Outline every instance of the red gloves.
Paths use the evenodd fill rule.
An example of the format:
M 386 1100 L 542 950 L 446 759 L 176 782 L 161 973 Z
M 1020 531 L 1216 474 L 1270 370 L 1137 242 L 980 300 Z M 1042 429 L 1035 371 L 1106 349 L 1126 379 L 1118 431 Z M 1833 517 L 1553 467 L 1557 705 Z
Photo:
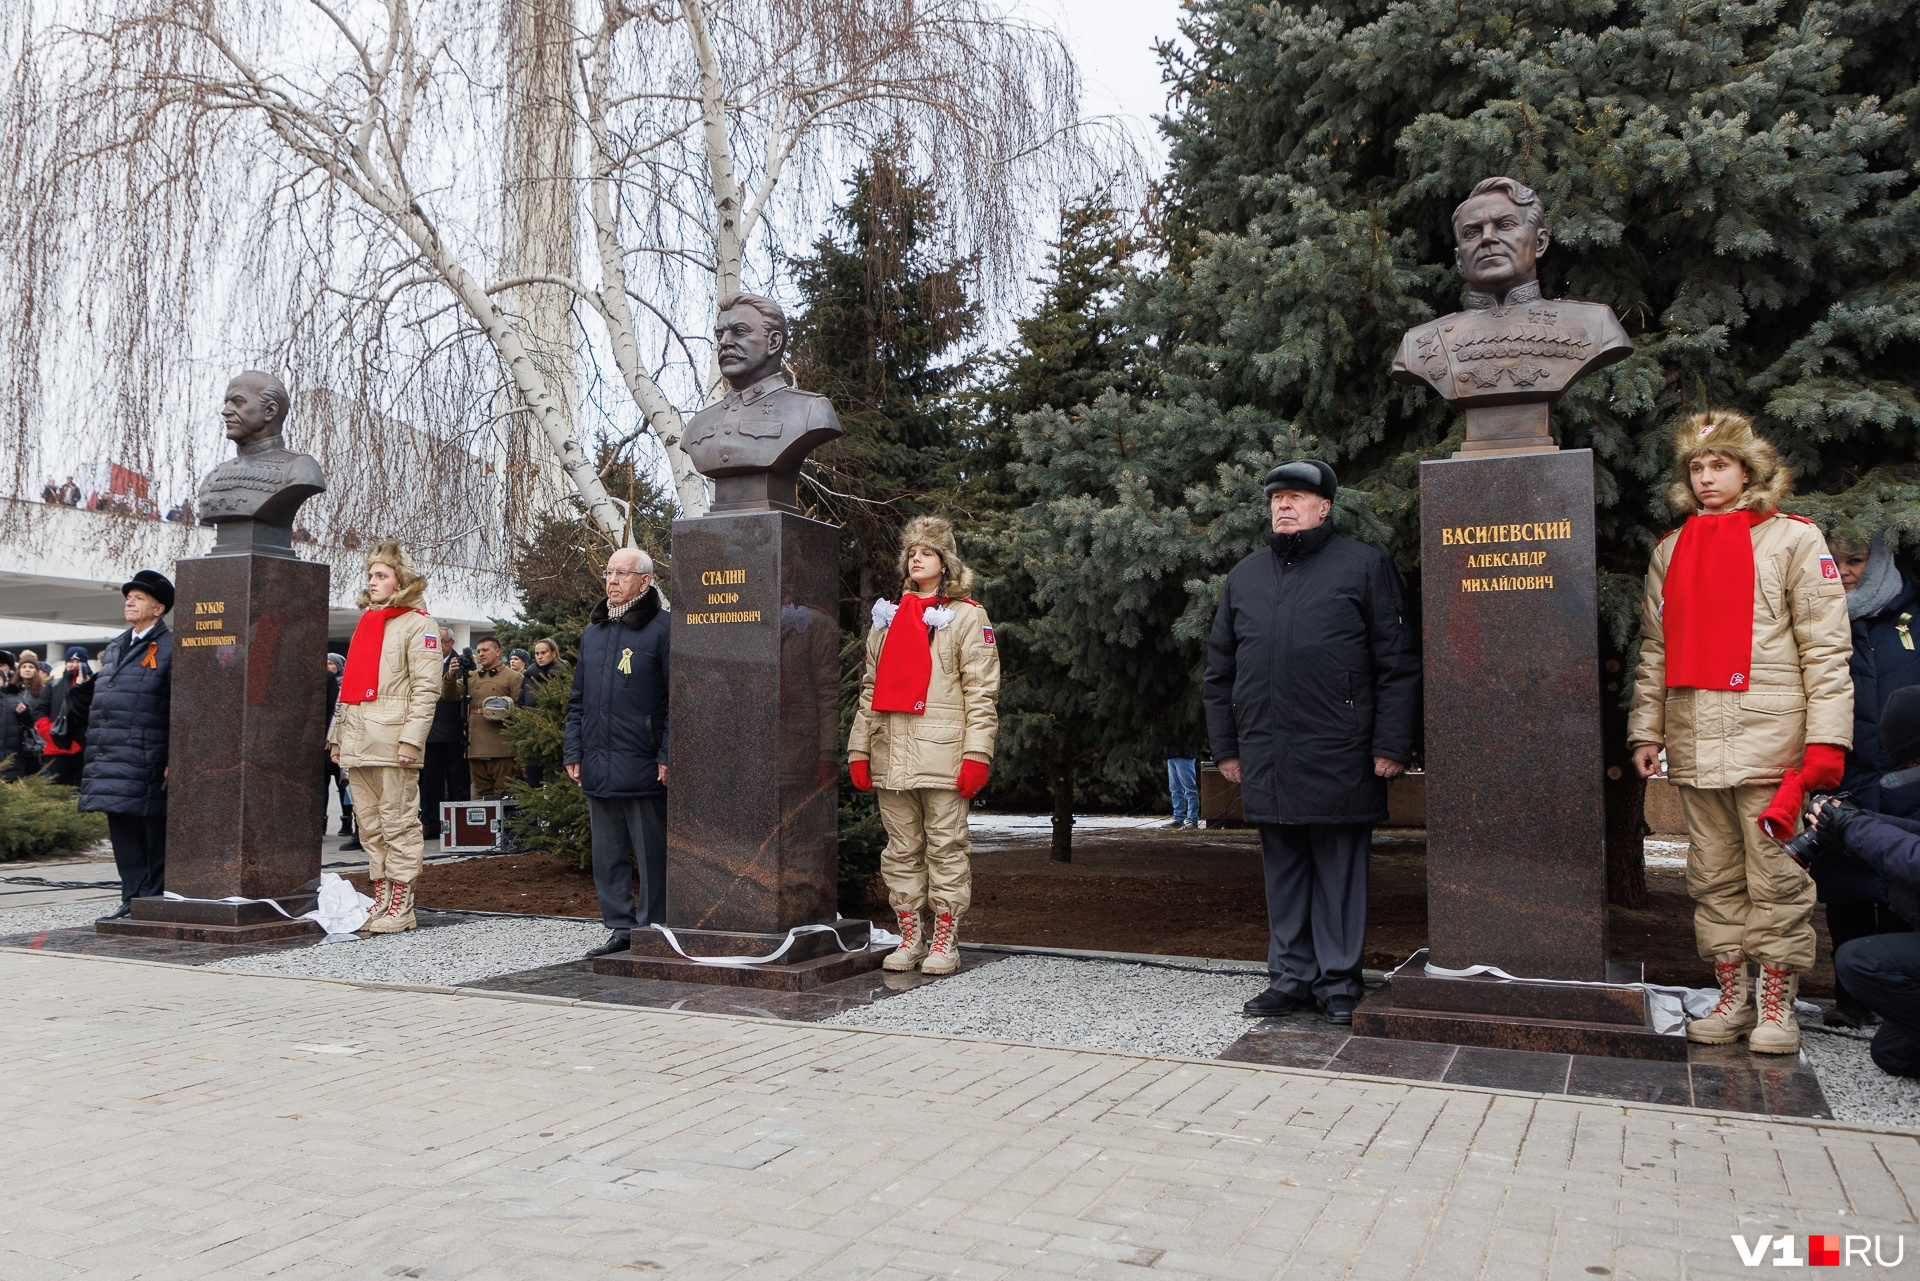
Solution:
M 849 771 L 852 783 L 855 788 L 862 791 L 872 791 L 872 783 L 869 760 L 854 760 L 849 763 Z
M 1791 837 L 1802 813 L 1806 794 L 1830 791 L 1841 782 L 1844 771 L 1844 750 L 1834 745 L 1814 743 L 1806 746 L 1801 769 L 1787 771 L 1780 786 L 1768 807 L 1755 821 L 1764 833 L 1783 842 Z
M 957 782 L 958 789 L 963 798 L 971 799 L 979 794 L 987 784 L 989 779 L 989 766 L 985 763 L 968 759 L 963 760 Z
M 1844 749 L 1829 744 L 1815 743 L 1806 747 L 1801 770 L 1801 781 L 1808 792 L 1830 791 L 1838 786 L 1844 774 L 1845 758 Z
M 1784 842 L 1792 836 L 1803 807 L 1805 789 L 1802 770 L 1788 769 L 1768 808 L 1755 820 L 1760 829 L 1775 840 Z

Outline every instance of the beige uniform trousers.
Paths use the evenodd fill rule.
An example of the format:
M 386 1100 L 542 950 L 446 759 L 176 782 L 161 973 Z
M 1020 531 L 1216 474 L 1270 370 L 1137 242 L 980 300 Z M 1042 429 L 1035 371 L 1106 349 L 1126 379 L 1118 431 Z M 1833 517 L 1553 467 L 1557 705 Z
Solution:
M 522 776 L 517 760 L 511 756 L 493 758 L 470 758 L 468 762 L 473 797 L 481 798 L 505 796 L 507 783 Z
M 875 795 L 888 839 L 881 857 L 881 872 L 895 913 L 931 907 L 934 913 L 963 917 L 971 902 L 970 844 L 968 832 L 969 801 L 953 789 L 876 790 Z
M 424 861 L 423 833 L 419 816 L 419 768 L 379 766 L 375 767 L 352 767 L 347 770 L 353 796 L 357 830 L 369 860 L 369 876 L 374 879 L 388 878 L 408 885 L 418 880 Z
M 1817 896 L 1812 878 L 1754 821 L 1768 806 L 1777 788 L 1770 784 L 1719 789 L 1678 786 L 1690 829 L 1686 884 L 1696 904 L 1695 921 L 1697 945 L 1703 960 L 1734 952 L 1778 968 L 1807 971 L 1815 962 L 1815 932 L 1810 920 Z

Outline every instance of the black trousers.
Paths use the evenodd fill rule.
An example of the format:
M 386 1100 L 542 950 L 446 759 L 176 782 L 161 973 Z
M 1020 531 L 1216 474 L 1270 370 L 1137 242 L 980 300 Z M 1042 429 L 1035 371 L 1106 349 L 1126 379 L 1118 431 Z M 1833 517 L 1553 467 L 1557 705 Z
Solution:
M 666 797 L 662 796 L 636 798 L 589 798 L 593 871 L 604 923 L 610 931 L 629 932 L 641 925 L 664 922 L 666 914 Z M 636 886 L 636 863 L 640 872 Z
M 437 837 L 440 830 L 440 806 L 443 801 L 463 801 L 469 798 L 468 773 L 462 741 L 426 743 L 421 772 L 419 813 L 424 833 L 429 838 Z
M 1305 1000 L 1344 996 L 1358 999 L 1363 995 L 1362 954 L 1366 921 L 1367 876 L 1372 826 L 1364 824 L 1293 825 L 1260 824 L 1270 934 L 1269 969 L 1271 988 Z
M 109 834 L 121 883 L 122 901 L 145 897 L 157 897 L 163 892 L 166 834 L 166 815 L 149 817 L 129 814 L 107 813 Z
M 1841 947 L 1854 940 L 1881 934 L 1906 932 L 1914 928 L 1884 904 L 1869 901 L 1865 902 L 1830 903 L 1826 905 L 1827 924 L 1833 950 L 1836 955 Z M 1864 1005 L 1836 975 L 1835 994 L 1836 1004 L 1840 1009 L 1858 1012 Z
M 1881 933 L 1851 941 L 1836 949 L 1834 963 L 1837 978 L 1856 999 L 1881 1017 L 1882 1023 L 1869 1048 L 1872 1059 L 1883 1071 L 1896 1076 L 1920 1077 L 1920 932 Z

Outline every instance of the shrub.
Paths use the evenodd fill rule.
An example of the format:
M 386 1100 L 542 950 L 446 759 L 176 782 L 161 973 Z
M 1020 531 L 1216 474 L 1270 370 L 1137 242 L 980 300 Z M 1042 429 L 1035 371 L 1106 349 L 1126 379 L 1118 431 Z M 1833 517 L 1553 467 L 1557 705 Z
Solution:
M 105 815 L 78 812 L 76 790 L 37 775 L 0 784 L 0 859 L 42 858 L 81 852 L 108 836 Z

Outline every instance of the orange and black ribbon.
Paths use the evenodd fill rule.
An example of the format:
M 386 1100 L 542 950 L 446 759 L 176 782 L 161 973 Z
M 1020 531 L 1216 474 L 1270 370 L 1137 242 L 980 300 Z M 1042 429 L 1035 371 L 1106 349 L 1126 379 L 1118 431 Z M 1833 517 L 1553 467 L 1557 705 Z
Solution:
M 151 641 L 147 651 L 140 663 L 140 667 L 157 670 L 157 652 L 158 646 L 157 641 Z

